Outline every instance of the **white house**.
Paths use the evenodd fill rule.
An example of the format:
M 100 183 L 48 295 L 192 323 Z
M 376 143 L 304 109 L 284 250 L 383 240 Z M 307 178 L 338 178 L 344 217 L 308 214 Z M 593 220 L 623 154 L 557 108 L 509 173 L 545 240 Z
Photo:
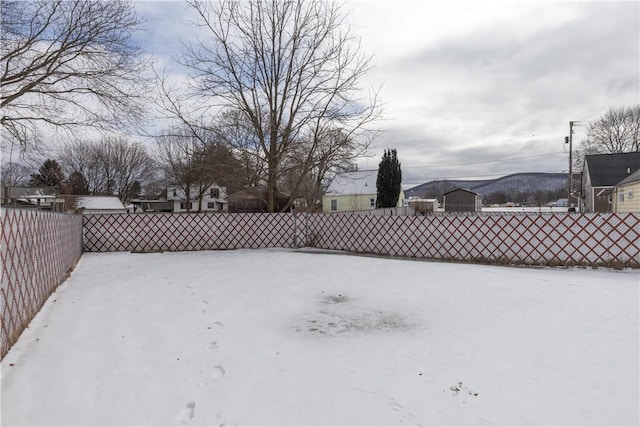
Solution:
M 325 213 L 371 210 L 376 208 L 377 190 L 376 182 L 378 170 L 365 170 L 360 171 L 337 174 L 331 182 L 323 198 L 322 206 Z M 404 192 L 401 190 L 400 196 L 398 202 L 397 207 L 403 206 L 404 202 Z
M 200 190 L 199 186 L 192 186 L 190 190 L 190 209 L 187 209 L 187 200 L 184 186 L 178 185 L 172 185 L 167 187 L 167 200 L 173 203 L 173 212 L 187 212 L 188 210 L 192 212 L 228 212 L 228 202 L 227 198 L 226 187 L 222 187 L 216 184 L 212 184 L 202 191 L 202 197 L 200 197 Z

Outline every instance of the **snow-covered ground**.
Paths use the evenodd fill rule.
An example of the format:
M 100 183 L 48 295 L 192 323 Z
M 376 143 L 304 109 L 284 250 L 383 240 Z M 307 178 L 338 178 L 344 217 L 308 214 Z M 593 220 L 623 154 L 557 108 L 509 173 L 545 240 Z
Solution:
M 59 288 L 2 362 L 2 425 L 520 425 L 639 425 L 639 271 L 522 268 L 413 261 L 279 250 L 240 250 L 236 251 L 135 254 L 123 253 L 85 254 L 70 278 Z

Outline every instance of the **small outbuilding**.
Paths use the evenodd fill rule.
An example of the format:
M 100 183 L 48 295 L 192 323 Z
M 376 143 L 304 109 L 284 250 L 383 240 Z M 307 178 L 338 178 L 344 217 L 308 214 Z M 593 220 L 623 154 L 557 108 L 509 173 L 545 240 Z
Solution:
M 257 185 L 259 186 L 251 187 L 230 195 L 228 203 L 228 211 L 231 213 L 263 213 L 268 212 L 267 193 L 267 188 L 263 185 Z M 276 211 L 279 212 L 283 210 L 289 201 L 291 195 L 279 191 L 276 196 Z M 288 207 L 287 211 L 291 211 Z
M 480 195 L 472 191 L 460 188 L 455 189 L 443 194 L 443 203 L 445 212 L 480 212 L 482 204 Z
M 410 198 L 405 200 L 406 205 L 414 209 L 417 216 L 418 215 L 425 215 L 432 214 L 438 210 L 439 203 L 437 199 Z
M 65 202 L 65 211 L 68 212 L 83 214 L 120 214 L 127 213 L 127 210 L 118 197 L 114 196 L 68 195 L 63 195 L 62 197 Z

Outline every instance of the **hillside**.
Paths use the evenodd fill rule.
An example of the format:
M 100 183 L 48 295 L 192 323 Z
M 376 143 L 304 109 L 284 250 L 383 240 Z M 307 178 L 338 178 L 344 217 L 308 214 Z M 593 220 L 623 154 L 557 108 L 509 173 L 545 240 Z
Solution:
M 531 198 L 540 193 L 548 193 L 551 198 L 558 196 L 566 197 L 567 174 L 561 173 L 517 173 L 490 180 L 441 180 L 428 182 L 404 191 L 407 198 L 408 197 L 437 198 L 442 201 L 442 194 L 458 187 L 467 189 L 478 193 L 485 197 L 497 194 L 502 194 L 513 201 Z

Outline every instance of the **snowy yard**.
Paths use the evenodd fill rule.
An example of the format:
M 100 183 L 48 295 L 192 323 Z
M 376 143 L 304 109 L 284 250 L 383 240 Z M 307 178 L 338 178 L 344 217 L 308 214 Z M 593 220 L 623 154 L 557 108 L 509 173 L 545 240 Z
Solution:
M 135 254 L 124 253 L 84 254 L 72 276 L 56 291 L 2 362 L 2 425 L 546 425 L 639 425 L 639 271 L 522 268 L 413 261 L 279 250 L 240 250 L 236 251 Z

